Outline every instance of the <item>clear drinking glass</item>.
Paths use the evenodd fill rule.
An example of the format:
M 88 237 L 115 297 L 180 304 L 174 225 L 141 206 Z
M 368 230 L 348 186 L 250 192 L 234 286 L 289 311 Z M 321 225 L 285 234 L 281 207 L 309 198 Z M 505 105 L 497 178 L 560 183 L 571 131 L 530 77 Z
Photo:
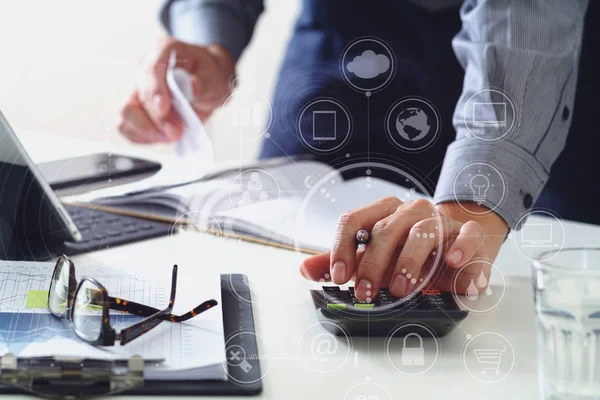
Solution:
M 538 330 L 538 360 L 542 398 L 556 400 L 600 400 L 600 248 L 572 248 L 543 252 L 533 263 L 533 280 Z

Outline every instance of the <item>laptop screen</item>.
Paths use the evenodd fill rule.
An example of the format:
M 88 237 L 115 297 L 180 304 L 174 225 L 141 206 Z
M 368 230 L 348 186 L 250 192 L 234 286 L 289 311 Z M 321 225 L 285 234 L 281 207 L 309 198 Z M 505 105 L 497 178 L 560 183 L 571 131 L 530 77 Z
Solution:
M 4 117 L 0 112 L 0 259 L 19 260 L 25 258 L 24 253 L 31 254 L 52 245 L 54 241 L 60 242 L 73 237 L 72 222 L 47 184 L 43 179 Z

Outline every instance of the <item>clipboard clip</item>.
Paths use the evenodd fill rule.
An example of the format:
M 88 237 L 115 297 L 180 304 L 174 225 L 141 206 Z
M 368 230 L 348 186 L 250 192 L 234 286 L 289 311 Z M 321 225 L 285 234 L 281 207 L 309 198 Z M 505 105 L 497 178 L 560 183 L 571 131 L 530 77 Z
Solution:
M 9 352 L 0 358 L 0 383 L 14 386 L 39 396 L 49 398 L 66 398 L 79 399 L 112 394 L 144 385 L 144 361 L 139 355 L 122 361 L 56 357 L 19 358 Z

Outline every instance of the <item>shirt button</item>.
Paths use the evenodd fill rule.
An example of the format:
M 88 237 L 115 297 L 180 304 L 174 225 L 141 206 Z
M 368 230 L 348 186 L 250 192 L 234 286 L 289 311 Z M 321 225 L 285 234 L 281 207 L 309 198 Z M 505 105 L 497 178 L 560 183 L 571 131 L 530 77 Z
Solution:
M 562 118 L 564 122 L 565 121 L 569 118 L 570 114 L 570 110 L 568 106 L 564 106 L 562 114 Z
M 532 207 L 533 203 L 533 198 L 530 194 L 526 194 L 523 199 L 523 204 L 526 209 L 528 209 Z

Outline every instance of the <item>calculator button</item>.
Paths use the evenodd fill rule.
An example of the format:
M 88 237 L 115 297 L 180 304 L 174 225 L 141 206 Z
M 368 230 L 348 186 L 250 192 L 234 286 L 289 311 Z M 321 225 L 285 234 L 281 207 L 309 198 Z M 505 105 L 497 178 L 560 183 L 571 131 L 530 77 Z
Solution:
M 340 294 L 341 292 L 341 291 L 340 287 L 336 286 L 323 286 L 323 291 L 328 294 L 333 295 Z
M 328 303 L 327 306 L 328 309 L 346 309 L 346 304 L 342 303 Z
M 355 308 L 366 309 L 372 309 L 374 308 L 374 304 L 372 303 L 355 303 L 354 306 Z

